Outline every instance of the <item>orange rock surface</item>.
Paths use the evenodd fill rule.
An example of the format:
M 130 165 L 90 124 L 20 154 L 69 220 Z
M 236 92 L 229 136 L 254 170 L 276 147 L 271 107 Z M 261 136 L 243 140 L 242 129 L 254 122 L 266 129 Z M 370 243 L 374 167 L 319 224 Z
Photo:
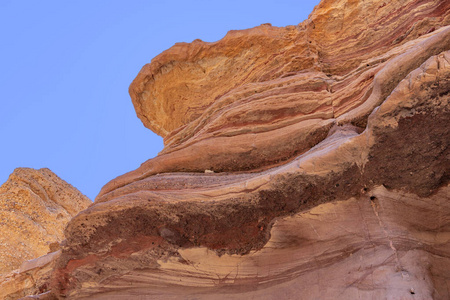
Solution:
M 61 252 L 48 263 L 54 269 L 45 275 L 47 286 L 37 298 L 102 299 L 127 299 L 138 297 L 163 299 L 449 299 L 450 273 L 450 130 L 450 1 L 414 0 L 381 1 L 323 0 L 306 20 L 295 27 L 277 28 L 266 24 L 248 30 L 232 31 L 216 43 L 195 42 L 177 44 L 155 58 L 141 70 L 130 87 L 130 94 L 138 116 L 146 126 L 164 137 L 165 148 L 158 156 L 143 163 L 138 169 L 118 177 L 105 185 L 93 205 L 73 218 L 67 226 Z
M 99 198 L 95 205 L 84 211 L 71 221 L 66 231 L 68 247 L 63 250 L 57 278 L 72 278 L 55 283 L 67 296 L 107 299 L 113 296 L 122 299 L 136 295 L 147 295 L 155 299 L 194 297 L 200 299 L 337 299 L 378 298 L 409 299 L 413 294 L 422 299 L 445 299 L 449 297 L 447 286 L 450 280 L 449 267 L 450 198 L 449 173 L 449 118 L 450 50 L 431 57 L 405 77 L 382 103 L 371 112 L 364 131 L 353 125 L 334 126 L 326 138 L 306 152 L 282 165 L 258 172 L 206 174 L 190 173 L 159 174 L 129 184 Z
M 26 168 L 18 168 L 12 173 L 7 181 L 0 188 L 0 275 L 20 267 L 25 260 L 30 260 L 59 249 L 59 244 L 64 238 L 63 231 L 69 220 L 79 212 L 87 208 L 92 202 L 72 186 L 61 179 L 48 169 L 42 169 L 38 170 Z
M 170 172 L 203 172 L 208 169 L 217 172 L 242 171 L 264 169 L 287 161 L 303 153 L 325 138 L 332 125 L 351 123 L 363 129 L 370 112 L 383 101 L 403 78 L 430 57 L 448 49 L 448 29 L 443 27 L 450 24 L 450 5 L 448 1 L 371 1 L 321 1 L 307 20 L 298 25 L 281 28 L 263 25 L 247 30 L 231 31 L 220 41 L 213 43 L 198 41 L 177 44 L 153 59 L 151 63 L 143 67 L 129 89 L 137 114 L 146 126 L 164 137 L 165 147 L 159 156 L 144 163 L 141 167 L 110 182 L 103 189 L 98 198 L 113 190 L 155 174 Z
M 136 110 L 144 125 L 166 138 L 166 144 L 171 145 L 170 141 L 182 141 L 198 132 L 207 123 L 211 123 L 220 115 L 222 122 L 215 120 L 217 132 L 222 127 L 241 127 L 240 120 L 246 125 L 251 122 L 264 123 L 274 120 L 290 119 L 294 116 L 309 114 L 320 107 L 326 117 L 332 116 L 337 117 L 350 110 L 364 101 L 361 97 L 372 85 L 373 77 L 386 62 L 405 51 L 405 44 L 450 23 L 449 1 L 370 1 L 328 0 L 320 2 L 308 19 L 297 26 L 279 27 L 263 25 L 248 30 L 230 31 L 221 41 L 209 43 L 198 40 L 191 43 L 179 43 L 153 59 L 151 63 L 143 67 L 129 89 Z M 417 60 L 413 66 L 408 64 L 397 80 L 422 63 Z M 303 98 L 287 101 L 291 94 L 298 94 Z M 249 105 L 253 106 L 251 117 L 244 114 Z M 351 84 L 359 86 L 352 94 Z M 181 126 L 190 124 L 180 134 Z M 320 102 L 325 97 L 328 101 Z M 387 88 L 392 90 L 394 84 Z

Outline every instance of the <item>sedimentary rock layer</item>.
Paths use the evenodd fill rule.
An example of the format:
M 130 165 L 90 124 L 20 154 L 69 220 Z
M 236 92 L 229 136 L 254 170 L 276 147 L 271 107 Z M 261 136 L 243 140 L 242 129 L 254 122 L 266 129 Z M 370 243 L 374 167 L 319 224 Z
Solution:
M 141 294 L 163 299 L 169 296 L 180 297 L 187 294 L 200 298 L 281 297 L 296 298 L 298 284 L 305 289 L 303 299 L 314 297 L 332 298 L 336 292 L 343 297 L 408 297 L 412 293 L 444 300 L 448 294 L 446 287 L 449 278 L 444 266 L 449 265 L 449 213 L 448 164 L 450 134 L 449 129 L 450 51 L 445 51 L 430 58 L 406 76 L 383 102 L 371 114 L 364 132 L 352 125 L 335 126 L 324 140 L 303 154 L 283 165 L 259 172 L 214 174 L 159 174 L 125 186 L 98 199 L 97 203 L 74 218 L 66 229 L 67 239 L 53 284 L 62 294 L 77 297 L 128 297 Z M 318 210 L 336 207 L 322 220 L 311 220 Z M 287 235 L 293 238 L 283 242 L 277 241 L 278 237 Z M 293 260 L 288 259 L 297 252 L 302 256 Z M 319 280 L 311 287 L 310 281 Z
M 272 226 L 270 238 L 261 250 L 242 255 L 220 255 L 206 247 L 181 247 L 171 255 L 163 252 L 164 241 L 160 238 L 136 237 L 128 248 L 116 248 L 116 254 L 96 262 L 92 256 L 88 261 L 97 268 L 78 266 L 78 276 L 95 273 L 73 297 L 87 299 L 127 299 L 144 295 L 151 299 L 359 299 L 448 299 L 450 295 L 447 289 L 450 265 L 448 233 L 450 229 L 450 186 L 444 187 L 428 198 L 377 186 L 356 197 L 324 204 L 301 213 L 279 219 Z M 137 251 L 126 260 L 123 255 L 132 251 L 133 246 Z
M 72 186 L 61 179 L 48 169 L 40 169 L 18 168 L 10 175 L 8 179 L 0 188 L 0 274 L 19 268 L 23 261 L 35 258 L 59 249 L 59 244 L 64 238 L 63 231 L 69 220 L 79 212 L 87 208 L 92 202 Z
M 332 106 L 340 108 L 336 115 L 343 114 L 358 103 L 367 86 L 371 86 L 371 78 L 377 67 L 400 52 L 392 49 L 406 50 L 399 47 L 450 23 L 449 1 L 414 1 L 410 0 L 394 1 L 369 1 L 327 0 L 320 3 L 307 20 L 297 26 L 275 27 L 266 24 L 251 29 L 229 32 L 221 41 L 210 43 L 197 40 L 192 43 L 179 43 L 153 59 L 151 63 L 144 66 L 130 87 L 130 93 L 138 115 L 146 126 L 166 138 L 166 142 L 185 139 L 187 135 L 192 135 L 214 116 L 231 117 L 225 122 L 219 122 L 223 126 L 232 127 L 240 118 L 246 125 L 250 122 L 267 123 L 269 119 L 280 119 L 281 106 L 270 109 L 271 99 L 262 99 L 275 94 L 284 105 L 285 118 L 289 119 L 302 112 L 309 115 L 314 109 L 314 105 L 326 96 L 335 100 Z M 252 110 L 253 119 L 246 115 L 230 113 L 219 113 L 218 108 L 248 104 L 251 100 L 253 104 L 263 103 L 267 105 Z M 287 107 L 286 99 L 292 92 L 303 97 Z M 362 80 L 362 85 L 353 95 L 348 85 Z M 325 93 L 335 93 L 344 89 L 348 91 L 345 98 Z M 180 126 L 186 125 L 195 120 L 199 121 L 192 124 L 180 134 Z M 308 92 L 322 91 L 322 95 L 309 96 Z M 422 64 L 417 61 L 415 66 L 405 73 Z M 299 78 L 287 78 L 302 74 Z M 341 105 L 344 99 L 347 105 Z
M 138 115 L 146 126 L 164 137 L 166 147 L 157 157 L 146 162 L 138 169 L 119 177 L 104 186 L 98 198 L 111 191 L 158 173 L 177 172 L 201 172 L 208 170 L 223 172 L 256 171 L 284 163 L 305 152 L 325 138 L 332 125 L 351 123 L 363 129 L 372 110 L 384 100 L 407 74 L 418 67 L 429 57 L 448 49 L 449 41 L 450 5 L 448 1 L 350 1 L 322 1 L 307 20 L 298 25 L 281 28 L 263 25 L 247 30 L 231 32 L 216 43 L 197 42 L 178 44 L 156 57 L 142 69 L 130 87 L 130 94 Z
M 34 259 L 23 262 L 19 269 L 6 274 L 0 274 L 0 299 L 6 300 L 21 299 L 28 296 L 32 299 L 39 299 L 44 300 L 51 299 L 55 299 L 55 295 L 48 291 L 51 279 L 55 268 L 56 260 L 62 251 L 58 250 Z
M 165 149 L 156 157 L 105 185 L 93 205 L 76 216 L 67 226 L 61 252 L 53 261 L 55 268 L 42 297 L 59 297 L 99 299 L 123 299 L 140 296 L 156 299 L 184 298 L 211 299 L 352 299 L 356 298 L 449 299 L 450 235 L 449 178 L 450 104 L 450 5 L 448 1 L 417 0 L 379 1 L 324 0 L 318 5 L 308 19 L 297 26 L 278 28 L 265 24 L 252 29 L 231 32 L 215 44 L 197 41 L 175 45 L 144 67 L 130 86 L 130 93 L 138 115 L 145 125 L 165 138 Z

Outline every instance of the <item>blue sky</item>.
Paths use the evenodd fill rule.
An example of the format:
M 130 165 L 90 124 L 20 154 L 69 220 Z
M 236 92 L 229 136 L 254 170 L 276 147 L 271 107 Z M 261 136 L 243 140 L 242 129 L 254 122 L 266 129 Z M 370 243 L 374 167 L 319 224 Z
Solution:
M 155 156 L 163 149 L 162 139 L 144 127 L 136 115 L 128 94 L 128 87 L 143 65 L 176 42 L 190 42 L 198 38 L 210 42 L 221 39 L 228 30 L 249 28 L 265 23 L 271 23 L 275 26 L 295 25 L 306 19 L 318 1 L 200 1 L 94 1 L 72 1 L 0 0 L 0 184 L 6 181 L 10 173 L 17 167 L 48 168 L 93 200 L 105 182 L 137 167 L 146 160 Z

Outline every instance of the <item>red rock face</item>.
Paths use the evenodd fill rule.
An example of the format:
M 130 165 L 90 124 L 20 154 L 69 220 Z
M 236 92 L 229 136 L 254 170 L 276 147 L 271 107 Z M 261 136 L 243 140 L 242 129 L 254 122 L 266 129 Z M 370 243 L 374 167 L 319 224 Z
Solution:
M 49 293 L 55 297 L 102 299 L 124 299 L 141 296 L 157 299 L 358 299 L 448 299 L 450 279 L 450 212 L 449 159 L 450 22 L 448 1 L 325 1 L 320 2 L 306 22 L 280 29 L 265 24 L 252 29 L 230 32 L 223 40 L 213 43 L 178 44 L 155 58 L 144 67 L 130 86 L 130 93 L 138 115 L 145 125 L 165 138 L 165 148 L 159 156 L 106 184 L 93 205 L 72 219 L 65 231 L 66 239 L 49 286 Z

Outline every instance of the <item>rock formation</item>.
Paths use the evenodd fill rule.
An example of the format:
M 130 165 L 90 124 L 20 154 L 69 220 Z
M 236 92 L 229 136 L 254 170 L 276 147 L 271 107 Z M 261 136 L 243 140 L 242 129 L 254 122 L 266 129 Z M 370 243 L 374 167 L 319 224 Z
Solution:
M 59 244 L 64 238 L 64 229 L 70 219 L 78 213 L 88 207 L 92 202 L 72 186 L 61 179 L 48 169 L 42 169 L 18 168 L 10 175 L 8 179 L 0 188 L 0 274 L 6 274 L 15 269 L 19 269 L 24 261 L 37 258 L 50 252 L 56 251 L 60 248 Z M 8 290 L 14 291 L 14 288 L 10 289 L 1 284 L 0 295 Z M 32 287 L 29 276 L 25 276 L 24 280 L 28 280 L 28 286 Z
M 10 175 L 8 180 L 0 188 L 0 226 L 1 230 L 0 243 L 0 274 L 19 268 L 23 261 L 35 258 L 59 249 L 59 244 L 64 238 L 63 231 L 69 220 L 78 213 L 93 203 L 76 189 L 61 179 L 48 169 L 42 169 L 18 168 Z
M 0 299 L 10 300 L 15 299 L 21 299 L 28 296 L 32 298 L 45 299 L 53 299 L 56 297 L 48 291 L 51 278 L 55 267 L 56 261 L 61 252 L 59 249 L 58 251 L 52 252 L 38 258 L 23 262 L 19 269 L 6 274 L 0 274 Z
M 144 125 L 164 137 L 165 149 L 155 158 L 147 161 L 139 168 L 115 179 L 104 186 L 93 205 L 73 218 L 67 226 L 61 252 L 44 265 L 54 268 L 41 298 L 125 299 L 140 296 L 156 299 L 433 299 L 450 299 L 450 161 L 450 105 L 450 2 L 444 0 L 348 1 L 323 0 L 308 19 L 297 26 L 278 28 L 266 24 L 247 30 L 229 32 L 221 41 L 213 43 L 198 41 L 178 44 L 158 56 L 142 69 L 130 87 L 130 94 L 137 113 Z

